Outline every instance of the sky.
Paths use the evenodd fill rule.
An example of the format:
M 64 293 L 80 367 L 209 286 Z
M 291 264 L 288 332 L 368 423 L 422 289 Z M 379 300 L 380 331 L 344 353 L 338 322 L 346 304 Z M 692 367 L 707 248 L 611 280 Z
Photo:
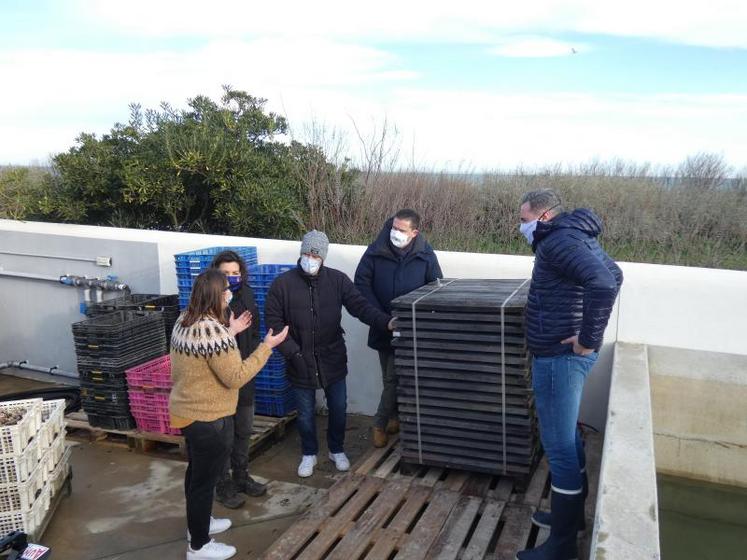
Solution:
M 335 1 L 287 2 L 132 0 L 123 3 L 100 0 L 3 0 L 0 6 L 0 164 L 42 163 L 73 146 L 80 132 L 106 133 L 115 122 L 127 122 L 130 102 L 157 109 L 162 100 L 181 108 L 189 98 L 203 94 L 218 99 L 224 83 L 267 99 L 267 109 L 287 116 L 295 138 L 305 140 L 312 125 L 341 133 L 353 158 L 362 150 L 357 134 L 369 139 L 387 123 L 402 164 L 435 170 L 495 170 L 615 159 L 671 166 L 698 152 L 720 153 L 736 170 L 747 169 L 747 1 L 715 0 L 694 3 L 664 0 L 630 0 L 622 2 L 534 0 L 530 2 L 381 0 L 373 4 Z

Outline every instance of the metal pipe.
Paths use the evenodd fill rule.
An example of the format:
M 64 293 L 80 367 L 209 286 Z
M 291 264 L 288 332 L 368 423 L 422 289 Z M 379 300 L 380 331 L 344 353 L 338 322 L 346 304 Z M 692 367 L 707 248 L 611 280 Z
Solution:
M 107 291 L 129 291 L 129 286 L 125 283 L 119 282 L 114 280 L 97 278 L 89 278 L 84 276 L 74 275 L 53 276 L 36 274 L 24 272 L 18 272 L 8 271 L 0 269 L 0 276 L 47 281 L 58 283 L 69 286 L 89 288 L 96 288 Z
M 111 257 L 107 257 L 103 256 L 99 257 L 82 257 L 62 255 L 56 255 L 42 254 L 0 250 L 0 254 L 16 256 L 32 257 L 85 262 L 91 262 L 96 264 L 99 266 L 111 266 L 112 261 Z
M 44 373 L 52 376 L 56 376 L 79 379 L 78 374 L 59 369 L 59 365 L 48 367 L 38 366 L 31 364 L 26 360 L 14 361 L 0 363 L 0 370 L 11 368 L 15 368 L 25 370 L 29 370 Z
M 58 276 L 43 275 L 30 273 L 22 273 L 3 270 L 0 270 L 0 276 L 6 276 L 10 277 L 32 279 L 36 280 L 49 281 L 59 283 L 61 278 Z

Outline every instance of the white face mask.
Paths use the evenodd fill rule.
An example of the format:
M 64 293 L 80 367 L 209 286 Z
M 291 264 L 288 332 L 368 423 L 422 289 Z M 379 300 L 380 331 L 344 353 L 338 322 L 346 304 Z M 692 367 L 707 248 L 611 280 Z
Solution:
M 224 298 L 226 305 L 229 305 L 231 302 L 233 298 L 233 293 L 229 290 L 227 290 L 223 293 L 225 293 Z
M 300 263 L 302 270 L 308 274 L 313 276 L 317 274 L 322 264 L 322 260 L 317 258 L 311 257 L 307 255 L 302 255 Z
M 396 229 L 392 228 L 390 232 L 390 240 L 392 244 L 396 247 L 401 249 L 407 245 L 411 241 L 408 235 Z
M 534 233 L 537 226 L 538 220 L 534 220 L 526 223 L 521 223 L 519 227 L 520 231 L 525 237 L 530 244 L 534 243 L 533 242 Z

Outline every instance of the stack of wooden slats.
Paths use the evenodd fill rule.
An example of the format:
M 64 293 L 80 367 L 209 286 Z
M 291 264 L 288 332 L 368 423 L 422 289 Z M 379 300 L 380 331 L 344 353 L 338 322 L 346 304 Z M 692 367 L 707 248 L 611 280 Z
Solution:
M 536 422 L 531 385 L 530 361 L 526 345 L 524 315 L 529 283 L 525 280 L 468 280 L 456 279 L 432 283 L 392 301 L 392 314 L 398 318 L 394 341 L 396 370 L 398 377 L 398 402 L 401 425 L 402 457 L 409 462 L 426 465 L 457 468 L 494 474 L 529 475 L 536 462 L 538 446 Z

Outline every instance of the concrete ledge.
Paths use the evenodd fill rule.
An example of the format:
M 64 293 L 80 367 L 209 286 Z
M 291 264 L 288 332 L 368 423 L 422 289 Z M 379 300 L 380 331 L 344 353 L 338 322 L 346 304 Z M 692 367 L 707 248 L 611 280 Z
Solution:
M 613 362 L 606 429 L 590 558 L 602 560 L 637 560 L 660 559 L 656 474 L 647 351 L 643 344 L 616 343 Z

